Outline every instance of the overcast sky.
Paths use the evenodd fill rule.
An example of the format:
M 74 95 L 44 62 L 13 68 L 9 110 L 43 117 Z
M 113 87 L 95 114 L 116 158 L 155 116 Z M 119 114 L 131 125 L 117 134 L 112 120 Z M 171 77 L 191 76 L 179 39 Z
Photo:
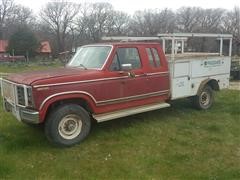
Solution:
M 69 0 L 69 1 L 77 3 L 92 2 L 108 2 L 112 4 L 116 10 L 119 10 L 124 11 L 130 14 L 132 14 L 137 10 L 152 9 L 156 8 L 160 9 L 165 8 L 169 8 L 173 10 L 175 10 L 183 6 L 195 6 L 205 8 L 222 8 L 230 10 L 235 6 L 240 6 L 240 0 L 161 0 L 163 1 L 157 0 L 87 0 L 89 1 L 83 0 Z M 32 9 L 37 13 L 41 8 L 45 4 L 52 0 L 15 0 L 16 3 L 21 4 L 28 7 Z

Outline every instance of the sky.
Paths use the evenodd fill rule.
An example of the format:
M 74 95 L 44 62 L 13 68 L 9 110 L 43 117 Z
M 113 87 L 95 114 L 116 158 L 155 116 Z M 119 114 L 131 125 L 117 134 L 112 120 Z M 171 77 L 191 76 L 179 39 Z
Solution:
M 188 6 L 192 7 L 195 6 L 205 8 L 222 8 L 230 10 L 235 6 L 240 6 L 240 0 L 161 0 L 163 1 L 157 0 L 87 0 L 89 1 L 83 0 L 66 0 L 68 1 L 77 3 L 92 2 L 107 2 L 111 3 L 114 7 L 115 10 L 119 10 L 132 14 L 137 10 L 152 9 L 158 8 L 159 9 L 168 8 L 174 10 L 175 10 L 183 6 Z M 39 11 L 47 2 L 51 2 L 53 0 L 15 0 L 16 4 L 21 4 L 32 9 L 35 13 L 39 12 Z

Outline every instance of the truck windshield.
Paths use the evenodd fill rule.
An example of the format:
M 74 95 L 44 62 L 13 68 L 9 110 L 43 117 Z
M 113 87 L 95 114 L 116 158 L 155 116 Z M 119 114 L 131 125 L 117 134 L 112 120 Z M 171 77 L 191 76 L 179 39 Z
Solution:
M 105 62 L 110 52 L 111 48 L 111 46 L 84 46 L 79 49 L 68 64 L 67 66 L 72 67 L 80 67 L 86 69 L 101 69 Z

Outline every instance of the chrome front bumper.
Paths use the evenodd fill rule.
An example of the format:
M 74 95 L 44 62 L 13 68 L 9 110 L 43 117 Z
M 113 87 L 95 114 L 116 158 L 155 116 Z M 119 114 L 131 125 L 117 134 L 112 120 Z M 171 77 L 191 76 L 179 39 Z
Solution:
M 7 112 L 11 112 L 19 121 L 22 121 L 28 123 L 36 124 L 40 123 L 39 120 L 39 112 L 34 110 L 28 109 L 23 107 L 15 106 L 11 104 L 5 100 L 4 101 L 4 108 Z

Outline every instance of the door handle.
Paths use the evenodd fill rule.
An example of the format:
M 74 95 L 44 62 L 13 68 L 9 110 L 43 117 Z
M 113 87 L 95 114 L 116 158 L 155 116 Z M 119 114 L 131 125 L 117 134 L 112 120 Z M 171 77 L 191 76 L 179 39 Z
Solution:
M 133 78 L 137 75 L 133 72 L 128 72 L 127 75 L 128 73 L 128 77 Z

